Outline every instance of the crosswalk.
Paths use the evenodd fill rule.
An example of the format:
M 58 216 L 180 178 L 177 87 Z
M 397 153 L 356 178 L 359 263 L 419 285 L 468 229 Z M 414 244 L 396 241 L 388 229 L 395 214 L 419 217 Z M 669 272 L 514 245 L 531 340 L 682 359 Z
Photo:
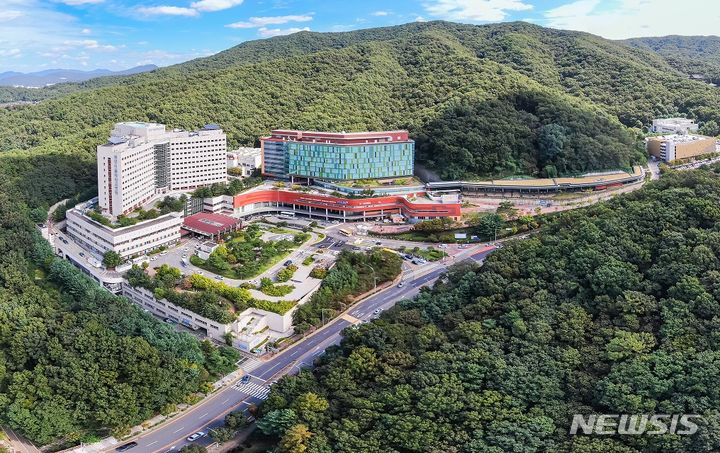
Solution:
M 240 365 L 240 367 L 245 373 L 249 373 L 253 370 L 259 367 L 263 362 L 261 361 L 250 358 L 245 359 Z
M 270 391 L 269 387 L 257 384 L 253 382 L 243 383 L 239 382 L 232 386 L 235 389 L 243 393 L 246 393 L 252 396 L 262 400 L 266 399 Z

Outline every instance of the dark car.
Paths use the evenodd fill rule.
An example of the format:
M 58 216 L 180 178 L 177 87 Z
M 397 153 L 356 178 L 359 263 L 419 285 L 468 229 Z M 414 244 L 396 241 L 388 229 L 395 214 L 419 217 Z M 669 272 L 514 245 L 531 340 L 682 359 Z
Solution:
M 132 442 L 128 443 L 116 448 L 115 450 L 119 452 L 124 452 L 133 448 L 137 446 L 139 444 L 136 442 Z
M 250 376 L 248 375 L 246 375 L 242 377 L 240 382 L 243 384 L 247 384 L 250 380 Z
M 290 260 L 288 260 L 284 263 L 284 267 L 285 265 L 286 267 L 291 265 L 294 263 Z

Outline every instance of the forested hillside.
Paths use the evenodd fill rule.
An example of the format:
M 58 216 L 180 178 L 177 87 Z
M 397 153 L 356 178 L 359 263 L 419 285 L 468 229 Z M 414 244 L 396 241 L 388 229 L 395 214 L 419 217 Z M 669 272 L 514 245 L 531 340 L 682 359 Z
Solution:
M 678 36 L 673 36 L 629 39 L 624 42 L 642 49 L 649 49 L 659 54 L 673 67 L 689 76 L 698 75 L 704 77 L 706 81 L 720 85 L 720 36 Z
M 0 424 L 9 426 L 41 445 L 56 440 L 63 444 L 74 445 L 81 441 L 89 442 L 101 435 L 121 433 L 157 413 L 172 411 L 176 404 L 192 401 L 192 393 L 207 389 L 208 382 L 233 368 L 237 353 L 201 343 L 191 335 L 179 333 L 123 299 L 110 295 L 68 262 L 54 256 L 47 243 L 39 235 L 33 222 L 43 222 L 47 214 L 46 206 L 58 200 L 80 193 L 84 199 L 92 196 L 94 181 L 86 168 L 90 160 L 71 154 L 36 151 L 0 153 Z M 52 141 L 45 145 L 52 149 Z
M 720 178 L 708 170 L 669 175 L 641 190 L 606 203 L 560 215 L 532 239 L 511 243 L 490 257 L 481 269 L 459 266 L 449 273 L 448 280 L 393 308 L 379 320 L 347 331 L 343 344 L 319 358 L 316 369 L 277 382 L 262 409 L 264 416 L 257 425 L 265 432 L 279 437 L 283 451 L 330 452 L 470 452 L 645 452 L 660 451 L 707 452 L 720 450 L 720 396 L 716 384 L 720 378 L 720 245 Z M 701 428 L 694 436 L 568 436 L 573 414 L 702 414 Z
M 256 143 L 258 137 L 275 127 L 340 130 L 408 128 L 418 140 L 418 161 L 438 170 L 445 178 L 516 174 L 572 173 L 629 166 L 643 157 L 634 132 L 625 128 L 646 125 L 653 116 L 681 112 L 702 121 L 720 120 L 720 94 L 704 83 L 690 81 L 654 53 L 582 33 L 553 30 L 522 23 L 477 26 L 434 22 L 342 33 L 303 33 L 246 43 L 216 55 L 137 76 L 86 82 L 79 91 L 12 111 L 0 110 L 0 149 L 31 148 L 53 141 L 51 149 L 88 154 L 106 135 L 112 122 L 131 119 L 163 122 L 172 126 L 195 128 L 211 121 L 221 124 L 229 133 L 231 145 Z

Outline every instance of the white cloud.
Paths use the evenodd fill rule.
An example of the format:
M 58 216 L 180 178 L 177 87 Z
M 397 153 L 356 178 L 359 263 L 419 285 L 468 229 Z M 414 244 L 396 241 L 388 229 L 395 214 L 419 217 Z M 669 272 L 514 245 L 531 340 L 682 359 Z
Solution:
M 414 20 L 414 22 L 426 22 L 426 20 L 425 18 L 421 16 L 417 16 Z
M 81 33 L 85 35 L 91 34 L 92 32 L 92 30 L 88 28 L 85 28 L 81 30 Z
M 234 7 L 239 5 L 243 3 L 243 0 L 199 0 L 191 4 L 192 8 L 193 8 L 199 11 L 204 11 L 211 12 L 218 11 Z
M 141 14 L 152 15 L 150 16 L 158 15 L 179 16 L 192 17 L 198 15 L 198 11 L 194 9 L 190 8 L 173 6 L 155 6 L 151 7 L 141 7 L 137 9 Z
M 270 29 L 263 27 L 258 30 L 258 33 L 261 37 L 266 38 L 277 36 L 287 35 L 303 31 L 310 31 L 310 27 L 299 28 L 277 29 Z
M 60 2 L 61 3 L 72 6 L 78 6 L 88 4 L 97 4 L 102 3 L 105 1 L 103 0 L 59 0 Z
M 0 22 L 9 21 L 16 19 L 17 19 L 24 16 L 24 14 L 22 11 L 14 10 L 9 10 L 5 11 L 0 11 Z
M 0 56 L 5 57 L 18 57 L 22 56 L 21 50 L 14 48 L 16 49 L 11 49 L 3 50 L 5 49 L 0 49 Z
M 291 15 L 281 16 L 259 17 L 251 17 L 246 21 L 236 22 L 225 26 L 227 27 L 241 29 L 265 27 L 268 25 L 279 25 L 291 22 L 305 22 L 313 20 L 313 16 L 309 14 L 304 15 Z
M 111 45 L 107 45 L 101 44 L 95 40 L 89 40 L 72 40 L 64 41 L 63 44 L 67 47 L 81 47 L 87 49 L 100 50 L 109 51 L 113 51 L 118 49 L 118 47 Z
M 424 8 L 429 15 L 447 20 L 465 22 L 475 22 L 500 21 L 506 18 L 509 12 L 514 11 L 524 11 L 532 9 L 533 6 L 520 0 L 434 0 L 424 4 Z
M 545 12 L 545 17 L 550 18 L 563 18 L 574 17 L 589 14 L 597 7 L 601 0 L 579 0 L 572 3 L 565 4 Z
M 384 16 L 388 16 L 390 13 L 387 11 L 379 10 L 381 11 L 376 11 L 372 13 L 373 16 L 377 16 L 380 17 Z
M 644 36 L 661 36 L 673 34 L 686 35 L 719 35 L 720 11 L 716 0 L 619 0 L 612 3 L 595 0 L 578 0 L 544 12 L 545 25 L 555 28 L 584 31 L 612 39 L 620 39 Z

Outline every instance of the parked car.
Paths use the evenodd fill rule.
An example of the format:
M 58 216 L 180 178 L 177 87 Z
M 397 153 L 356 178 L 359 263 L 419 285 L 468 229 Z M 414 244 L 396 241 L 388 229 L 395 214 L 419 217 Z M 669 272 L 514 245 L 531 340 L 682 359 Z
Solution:
M 138 445 L 137 442 L 132 442 L 125 444 L 118 447 L 115 450 L 119 452 L 124 452 L 133 448 L 137 446 Z
M 85 257 L 85 254 L 82 252 L 80 252 L 79 255 L 81 257 Z
M 382 242 L 378 241 L 377 242 L 376 240 L 375 245 L 380 246 L 382 245 Z
M 201 431 L 199 431 L 187 437 L 186 440 L 190 442 L 194 442 L 196 440 L 205 436 L 205 433 Z
M 292 260 L 288 260 L 283 264 L 285 267 L 289 266 L 293 264 Z

